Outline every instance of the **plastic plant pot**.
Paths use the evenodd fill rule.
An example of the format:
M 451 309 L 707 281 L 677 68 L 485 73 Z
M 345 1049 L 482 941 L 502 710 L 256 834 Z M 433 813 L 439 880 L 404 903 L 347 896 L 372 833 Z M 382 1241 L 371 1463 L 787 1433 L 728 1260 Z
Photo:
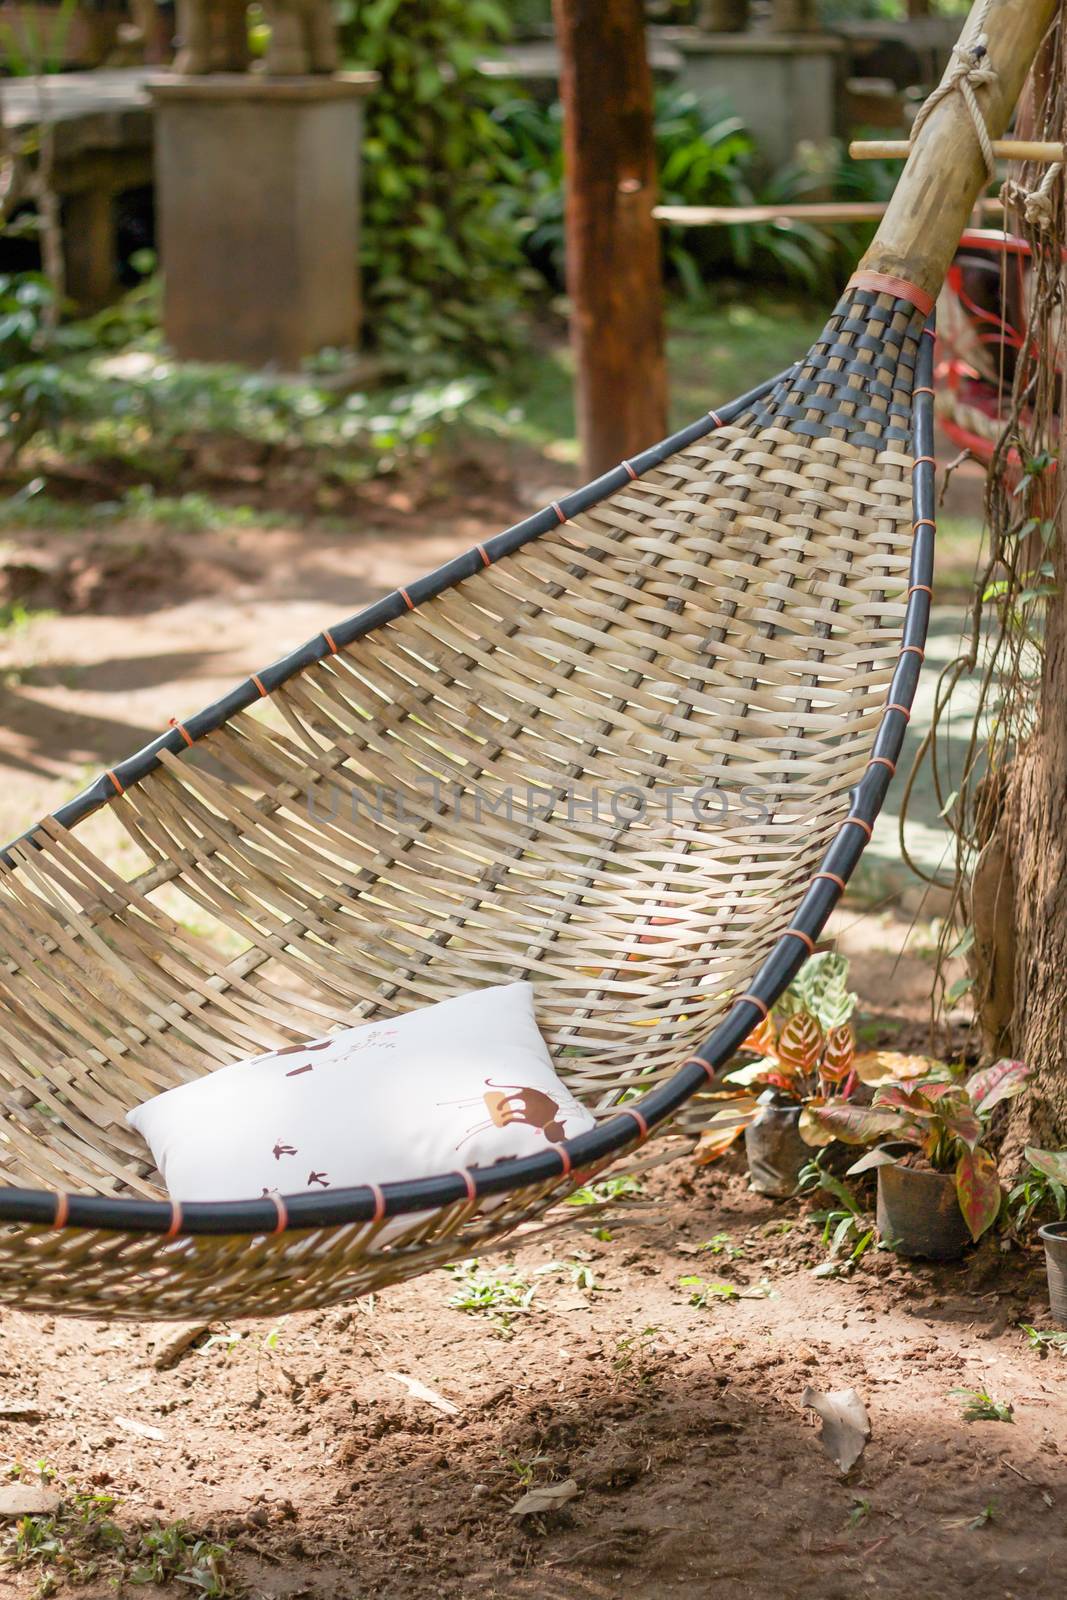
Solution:
M 774 1198 L 788 1198 L 795 1193 L 801 1168 L 812 1158 L 814 1152 L 801 1137 L 799 1130 L 801 1107 L 794 1102 L 763 1102 L 762 1097 L 759 1118 L 745 1129 L 745 1142 L 751 1185 L 755 1192 Z
M 1042 1227 L 1039 1231 L 1039 1236 L 1044 1244 L 1051 1309 L 1053 1317 L 1060 1326 L 1067 1327 L 1067 1222 L 1056 1222 Z
M 902 1256 L 942 1260 L 957 1259 L 971 1241 L 970 1232 L 959 1206 L 954 1174 L 909 1167 L 893 1163 L 878 1167 L 877 1224 L 881 1238 Z

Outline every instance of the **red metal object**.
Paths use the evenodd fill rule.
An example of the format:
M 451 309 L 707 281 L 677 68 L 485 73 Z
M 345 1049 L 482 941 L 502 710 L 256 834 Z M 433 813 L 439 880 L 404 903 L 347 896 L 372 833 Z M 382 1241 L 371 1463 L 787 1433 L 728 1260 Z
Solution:
M 1024 347 L 1029 308 L 1031 250 L 1026 240 L 995 230 L 974 229 L 963 234 L 938 304 L 936 363 L 939 426 L 951 441 L 984 463 L 990 462 L 1007 413 L 1016 366 Z M 1009 470 L 1021 465 L 1014 449 L 1005 458 Z

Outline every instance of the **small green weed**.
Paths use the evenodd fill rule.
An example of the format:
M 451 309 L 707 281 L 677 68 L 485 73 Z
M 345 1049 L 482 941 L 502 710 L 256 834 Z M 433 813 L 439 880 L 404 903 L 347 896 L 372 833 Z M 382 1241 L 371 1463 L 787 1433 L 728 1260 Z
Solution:
M 1013 1186 L 1008 1195 L 1008 1203 L 1013 1227 L 1017 1233 L 1024 1232 L 1036 1212 L 1048 1212 L 1061 1221 L 1067 1219 L 1067 1188 L 1059 1181 L 1032 1169 L 1030 1174 Z
M 48 610 L 30 610 L 19 599 L 0 604 L 0 633 L 19 633 L 35 621 L 50 618 L 55 614 Z
M 645 1192 L 639 1179 L 631 1175 L 623 1174 L 598 1181 L 577 1190 L 565 1201 L 569 1205 L 578 1206 L 604 1203 L 620 1199 L 637 1197 Z
M 852 1268 L 873 1244 L 876 1232 L 872 1219 L 863 1209 L 847 1184 L 823 1168 L 816 1157 L 801 1169 L 798 1182 L 799 1193 L 809 1194 L 818 1190 L 828 1193 L 838 1201 L 838 1206 L 810 1213 L 808 1220 L 815 1227 L 821 1228 L 821 1242 L 829 1251 L 829 1262 L 814 1270 L 822 1276 L 835 1276 Z
M 1039 1330 L 1031 1325 L 1021 1324 L 1021 1330 L 1026 1336 L 1030 1348 L 1038 1350 L 1040 1354 L 1046 1355 L 1051 1348 L 1067 1353 L 1067 1331 L 1049 1331 Z
M 846 1521 L 846 1526 L 848 1530 L 854 1529 L 867 1519 L 871 1513 L 871 1503 L 869 1499 L 855 1497 L 852 1506 Z
M 518 1457 L 512 1457 L 502 1453 L 501 1459 L 523 1488 L 529 1487 L 535 1480 L 538 1468 L 545 1465 L 551 1465 L 551 1458 L 540 1454 L 526 1460 Z
M 700 1244 L 696 1248 L 696 1253 L 700 1254 L 707 1253 L 723 1256 L 730 1260 L 745 1256 L 745 1247 L 741 1245 L 735 1245 L 728 1233 L 720 1232 Z
M 536 1286 L 516 1274 L 498 1273 L 480 1269 L 476 1258 L 453 1265 L 446 1269 L 456 1275 L 457 1287 L 447 1302 L 449 1306 L 467 1313 L 489 1317 L 501 1337 L 511 1337 L 511 1324 L 515 1313 L 527 1310 L 536 1292 Z
M 740 1290 L 734 1285 L 722 1282 L 710 1283 L 695 1274 L 681 1277 L 679 1281 L 681 1287 L 690 1289 L 689 1304 L 698 1308 L 703 1308 L 716 1301 L 731 1301 L 740 1298 Z
M 38 1577 L 33 1600 L 46 1600 L 63 1585 L 80 1587 L 97 1581 L 119 1591 L 126 1584 L 167 1584 L 171 1579 L 186 1586 L 200 1600 L 232 1600 L 242 1592 L 228 1572 L 229 1547 L 192 1534 L 184 1522 L 140 1528 L 123 1526 L 114 1518 L 119 1499 L 104 1492 L 67 1491 L 62 1506 L 53 1515 L 23 1516 L 0 1535 L 0 1566 L 13 1571 L 35 1571 Z M 52 1482 L 55 1475 L 38 1463 L 39 1475 Z
M 950 1395 L 960 1400 L 962 1420 L 969 1422 L 983 1420 L 1009 1423 L 1013 1422 L 1013 1406 L 1008 1402 L 998 1402 L 985 1391 L 959 1387 L 950 1390 Z

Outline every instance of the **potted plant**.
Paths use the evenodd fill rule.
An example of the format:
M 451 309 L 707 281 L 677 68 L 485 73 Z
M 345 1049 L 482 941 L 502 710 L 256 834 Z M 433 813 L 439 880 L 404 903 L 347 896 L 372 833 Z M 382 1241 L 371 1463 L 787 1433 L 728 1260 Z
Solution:
M 964 1084 L 944 1067 L 942 1074 L 883 1084 L 875 1090 L 871 1105 L 828 1103 L 811 1109 L 811 1116 L 826 1132 L 850 1144 L 882 1143 L 848 1170 L 853 1174 L 878 1168 L 877 1220 L 880 1233 L 902 1255 L 944 1260 L 958 1257 L 970 1240 L 977 1241 L 997 1219 L 1003 1198 L 996 1162 L 981 1142 L 992 1108 L 1020 1091 L 1029 1074 L 1023 1062 L 1004 1059 L 973 1073 Z
M 1044 1224 L 1038 1233 L 1044 1245 L 1052 1316 L 1062 1326 L 1067 1327 L 1067 1221 L 1059 1220 Z M 1057 1187 L 1061 1198 L 1067 1183 L 1067 1151 L 1050 1151 L 1027 1146 L 1026 1156 L 1032 1167 L 1048 1179 L 1055 1195 Z M 1062 1217 L 1062 1204 L 1058 1208 Z
M 829 1144 L 835 1138 L 811 1117 L 814 1108 L 846 1101 L 857 1080 L 854 1071 L 855 1039 L 850 1020 L 857 998 L 847 990 L 848 960 L 831 951 L 813 955 L 778 1005 L 777 1014 L 768 1017 L 747 1040 L 744 1049 L 757 1058 L 726 1075 L 726 1081 L 759 1094 L 751 1121 L 744 1131 L 751 1185 L 758 1193 L 781 1198 L 796 1192 L 800 1170 L 811 1158 L 811 1148 Z

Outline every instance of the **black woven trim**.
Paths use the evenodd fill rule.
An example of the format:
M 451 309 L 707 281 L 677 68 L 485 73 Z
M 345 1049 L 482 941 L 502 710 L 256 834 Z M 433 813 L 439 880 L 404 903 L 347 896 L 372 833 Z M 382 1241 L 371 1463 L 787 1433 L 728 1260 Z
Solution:
M 630 1114 L 620 1112 L 588 1133 L 531 1157 L 411 1182 L 286 1197 L 282 1215 L 274 1201 L 191 1203 L 181 1206 L 182 1235 L 261 1235 L 286 1230 L 324 1228 L 453 1205 L 476 1197 L 486 1197 L 556 1180 L 614 1157 L 671 1117 L 729 1061 L 802 967 L 862 854 L 869 832 L 845 821 L 834 836 L 794 915 L 791 927 L 804 937 L 782 935 L 746 990 L 702 1046 L 665 1082 L 641 1097 L 641 1129 Z M 932 392 L 915 397 L 913 438 L 913 494 L 915 517 L 908 596 L 898 661 L 886 699 L 887 705 L 911 710 L 930 615 L 935 516 Z M 175 1210 L 170 1203 L 8 1188 L 0 1190 L 0 1220 L 31 1225 L 174 1235 Z M 883 711 L 868 768 L 850 795 L 850 818 L 872 826 L 881 809 L 906 732 L 906 715 L 889 709 Z M 918 368 L 920 387 L 932 387 L 933 337 L 922 337 Z M 736 404 L 751 411 L 753 395 Z M 735 407 L 718 413 L 724 421 Z
M 788 379 L 781 381 L 745 420 L 760 428 L 781 428 L 805 438 L 839 436 L 855 448 L 878 451 L 910 440 L 912 391 L 921 335 L 922 317 L 908 301 L 894 300 L 870 290 L 852 290 L 841 299 L 822 336 Z

